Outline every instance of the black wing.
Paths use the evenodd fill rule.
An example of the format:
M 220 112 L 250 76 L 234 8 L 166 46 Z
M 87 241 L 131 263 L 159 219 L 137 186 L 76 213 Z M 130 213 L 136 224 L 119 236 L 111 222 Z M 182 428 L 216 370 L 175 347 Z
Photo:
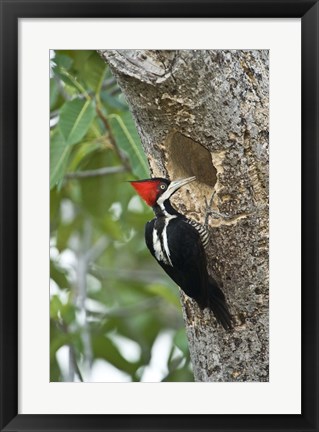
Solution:
M 155 218 L 152 220 L 147 222 L 145 226 L 145 241 L 148 248 L 153 256 L 155 257 L 155 254 L 153 246 L 153 241 L 152 243 L 154 224 L 156 219 Z
M 169 265 L 157 260 L 164 270 L 187 295 L 195 299 L 202 308 L 207 306 L 208 277 L 205 252 L 199 235 L 196 229 L 185 220 L 178 218 L 174 218 L 169 223 L 167 229 L 168 246 L 170 258 L 173 266 Z M 145 237 L 147 246 L 151 253 L 156 258 L 152 240 L 152 235 L 155 219 L 147 223 L 145 229 Z
M 187 295 L 195 299 L 201 308 L 209 307 L 214 313 L 217 319 L 226 330 L 231 330 L 233 323 L 233 319 L 230 313 L 223 293 L 218 286 L 217 282 L 213 278 L 208 276 L 206 264 L 206 258 L 205 251 L 198 233 L 196 229 L 185 221 L 177 218 L 170 221 L 167 228 L 168 246 L 171 261 L 173 266 L 169 265 L 157 260 L 153 246 L 153 231 L 156 218 L 148 222 L 145 228 L 145 235 L 147 247 L 164 270 Z

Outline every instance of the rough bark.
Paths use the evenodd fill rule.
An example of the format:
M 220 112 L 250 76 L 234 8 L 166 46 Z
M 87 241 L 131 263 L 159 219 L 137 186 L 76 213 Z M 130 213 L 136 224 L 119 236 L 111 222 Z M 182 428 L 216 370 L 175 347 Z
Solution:
M 181 293 L 181 298 L 195 377 L 196 381 L 268 381 L 268 131 L 268 95 L 269 91 L 268 72 L 268 51 L 220 50 L 209 51 L 199 50 L 179 51 L 109 50 L 100 52 L 112 69 L 130 105 L 153 175 L 167 177 L 173 179 L 195 175 L 198 180 L 174 196 L 174 203 L 178 210 L 197 221 L 205 222 L 205 198 L 209 201 L 214 191 L 212 209 L 220 214 L 209 218 L 210 242 L 208 253 L 208 270 L 220 280 L 236 321 L 235 329 L 229 334 L 216 324 L 214 317 L 206 310 L 202 313 L 194 302 Z

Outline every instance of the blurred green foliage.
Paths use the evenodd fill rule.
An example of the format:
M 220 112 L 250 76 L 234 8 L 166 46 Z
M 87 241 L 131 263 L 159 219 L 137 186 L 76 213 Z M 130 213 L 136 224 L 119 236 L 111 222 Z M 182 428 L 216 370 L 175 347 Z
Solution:
M 144 242 L 144 224 L 153 217 L 151 210 L 135 194 L 127 180 L 149 177 L 148 167 L 134 123 L 124 98 L 108 67 L 95 51 L 55 51 L 51 57 L 50 98 L 50 266 L 51 272 L 50 305 L 51 322 L 50 369 L 50 381 L 90 381 L 97 359 L 125 373 L 123 381 L 140 381 L 155 356 L 164 357 L 165 365 L 159 372 L 162 381 L 193 381 L 189 354 L 177 288 L 163 272 L 149 253 Z M 163 334 L 166 335 L 166 354 L 153 347 Z M 112 373 L 108 371 L 100 381 L 114 381 Z M 62 361 L 58 353 L 63 351 L 67 354 Z M 134 344 L 134 356 L 129 348 Z

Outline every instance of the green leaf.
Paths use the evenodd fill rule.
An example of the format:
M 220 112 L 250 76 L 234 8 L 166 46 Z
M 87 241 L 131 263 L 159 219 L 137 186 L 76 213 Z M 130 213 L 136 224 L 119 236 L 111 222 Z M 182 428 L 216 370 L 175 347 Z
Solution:
M 112 175 L 102 176 L 84 178 L 79 182 L 81 191 L 81 198 L 82 206 L 92 215 L 98 218 L 102 218 L 105 217 L 111 204 L 116 200 L 117 194 L 117 190 L 120 174 L 116 174 Z M 94 170 L 103 167 L 112 166 L 116 163 L 116 158 L 111 150 L 106 150 L 99 152 L 95 152 L 83 169 L 88 170 Z
M 177 370 L 179 366 L 180 366 L 184 359 L 184 357 L 182 356 L 177 356 L 179 357 L 172 358 L 169 360 L 168 365 L 168 369 L 170 373 L 172 373 Z
M 115 240 L 121 240 L 123 237 L 123 233 L 120 226 L 117 221 L 114 221 L 109 214 L 105 214 L 102 219 L 98 220 L 97 223 L 99 227 L 104 233 L 108 234 L 111 239 Z
M 72 145 L 78 143 L 85 135 L 90 127 L 95 115 L 95 110 L 90 100 L 75 99 L 65 103 L 61 110 L 60 114 L 59 127 L 67 145 Z
M 193 373 L 192 375 L 191 371 L 185 368 L 181 369 L 179 369 L 175 370 L 167 375 L 162 381 L 165 382 L 193 382 L 194 380 Z
M 59 91 L 57 83 L 55 79 L 51 77 L 50 82 L 50 110 L 53 111 L 57 105 L 58 100 L 59 96 Z
M 96 140 L 95 138 L 95 140 L 78 144 L 78 146 L 74 147 L 74 153 L 71 158 L 70 165 L 69 167 L 70 171 L 75 171 L 85 159 L 92 155 L 95 151 L 102 150 L 104 146 L 104 144 L 102 140 Z
M 67 277 L 66 278 L 67 273 L 65 270 L 59 267 L 52 261 L 50 261 L 50 276 L 57 284 L 61 289 L 69 287 L 69 283 Z
M 53 357 L 50 360 L 50 382 L 57 382 L 61 381 L 61 372 L 55 356 L 51 356 Z
M 50 188 L 52 188 L 59 183 L 62 179 L 65 173 L 67 166 L 70 153 L 70 148 L 67 144 L 64 138 L 57 127 L 51 137 L 50 148 Z
M 95 94 L 99 94 L 105 77 L 106 76 L 107 66 L 106 64 L 96 52 L 93 52 L 87 60 L 83 62 L 82 67 L 80 70 L 80 75 L 84 82 L 93 90 Z
M 136 128 L 130 113 L 126 112 L 121 115 L 112 114 L 108 117 L 110 122 L 111 128 L 118 146 L 127 153 L 130 161 L 133 172 L 138 178 L 144 178 L 149 177 L 149 172 L 146 157 L 143 151 L 139 137 L 137 133 Z
M 82 68 L 84 64 L 89 58 L 92 54 L 92 50 L 66 50 L 65 53 L 73 59 L 73 66 L 76 71 L 80 71 Z
M 51 297 L 50 304 L 50 315 L 51 319 L 57 321 L 61 318 L 65 325 L 69 325 L 75 321 L 75 306 L 71 303 L 62 304 L 62 303 L 58 296 L 56 295 L 55 295 Z
M 106 337 L 99 335 L 94 335 L 92 339 L 92 346 L 95 357 L 104 359 L 110 363 L 117 368 L 128 373 L 131 375 L 135 373 L 137 366 L 135 363 L 130 363 L 124 358 L 123 358 L 118 349 L 111 340 Z
M 59 224 L 59 226 L 57 230 L 56 241 L 56 245 L 57 249 L 61 252 L 65 249 L 67 248 L 70 237 L 75 230 L 75 227 L 73 223 L 69 224 Z M 60 285 L 59 285 L 62 289 L 64 287 Z
M 51 297 L 50 302 L 50 317 L 55 320 L 58 320 L 58 315 L 61 310 L 63 306 L 61 302 L 61 301 L 57 295 L 55 295 Z
M 73 234 L 80 230 L 83 223 L 83 219 L 81 214 L 80 214 L 75 217 L 75 218 L 71 223 L 65 224 L 60 223 L 57 229 L 56 236 L 56 245 L 57 249 L 61 252 L 69 246 L 69 240 L 72 235 Z
M 73 61 L 73 60 L 70 56 L 65 53 L 67 52 L 59 51 L 55 51 L 55 56 L 53 60 L 57 67 L 67 69 L 65 70 L 69 70 L 71 68 Z
M 50 342 L 50 357 L 51 363 L 54 358 L 55 358 L 55 354 L 58 349 L 65 345 L 71 344 L 73 340 L 74 335 L 65 333 L 57 333 L 56 337 L 52 338 L 52 331 L 51 329 Z
M 57 227 L 59 223 L 60 215 L 60 202 L 61 198 L 59 192 L 58 194 L 57 188 L 54 188 L 50 190 L 50 227 L 53 232 Z
M 57 350 L 62 346 L 63 346 L 65 341 L 61 339 L 61 334 L 59 330 L 57 328 L 56 323 L 52 318 L 50 321 L 50 381 L 53 382 L 61 381 L 62 378 L 60 369 L 55 355 Z
M 116 91 L 117 88 L 116 85 L 112 85 L 111 87 L 106 90 L 103 89 L 100 94 L 101 99 L 103 102 L 103 106 L 105 106 L 107 111 L 110 112 L 122 113 L 124 111 L 128 111 L 128 108 L 126 103 L 120 99 L 119 95 Z M 111 88 L 114 89 L 114 93 L 113 90 L 111 93 Z
M 64 305 L 63 304 L 61 311 L 61 315 L 63 322 L 67 325 L 69 325 L 75 321 L 75 307 L 72 303 L 68 303 Z
M 56 66 L 54 69 L 54 76 L 65 84 L 61 84 L 64 89 L 65 92 L 69 97 L 73 95 L 82 94 L 84 89 L 83 90 L 82 84 L 78 82 L 76 78 L 71 75 L 68 71 L 63 68 Z
M 149 285 L 149 291 L 153 294 L 160 296 L 170 303 L 177 307 L 179 310 L 180 308 L 180 303 L 179 299 L 178 292 L 179 291 L 175 290 L 175 294 L 169 287 L 162 285 L 164 284 L 154 284 L 156 283 Z

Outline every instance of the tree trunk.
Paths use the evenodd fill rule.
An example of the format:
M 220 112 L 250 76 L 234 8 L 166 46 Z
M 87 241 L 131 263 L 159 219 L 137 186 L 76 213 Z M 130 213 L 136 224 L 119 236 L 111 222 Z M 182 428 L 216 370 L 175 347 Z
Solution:
M 268 128 L 268 50 L 249 51 L 239 50 L 194 50 L 184 51 L 108 50 L 99 52 L 109 64 L 126 97 L 135 120 L 153 175 L 173 179 L 195 175 L 197 180 L 176 194 L 173 201 L 177 209 L 188 217 L 204 223 L 206 208 L 205 201 L 213 197 L 211 205 L 214 212 L 209 220 L 210 240 L 207 253 L 209 272 L 220 280 L 236 323 L 233 332 L 225 332 L 208 310 L 200 311 L 195 302 L 180 292 L 194 373 L 196 381 L 268 381 Z

